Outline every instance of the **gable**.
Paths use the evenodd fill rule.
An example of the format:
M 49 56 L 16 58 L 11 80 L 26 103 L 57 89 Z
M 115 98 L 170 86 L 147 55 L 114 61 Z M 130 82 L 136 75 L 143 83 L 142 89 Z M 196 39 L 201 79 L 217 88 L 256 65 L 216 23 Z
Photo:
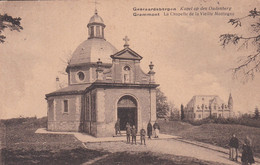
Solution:
M 114 59 L 123 59 L 136 60 L 140 60 L 144 57 L 141 56 L 131 49 L 127 47 L 127 48 L 124 49 L 118 52 L 113 55 L 111 55 L 111 58 Z

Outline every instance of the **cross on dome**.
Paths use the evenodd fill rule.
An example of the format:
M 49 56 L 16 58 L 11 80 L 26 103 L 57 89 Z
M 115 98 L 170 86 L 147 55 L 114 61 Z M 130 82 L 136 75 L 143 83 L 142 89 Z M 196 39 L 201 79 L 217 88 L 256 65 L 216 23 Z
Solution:
M 98 0 L 96 0 L 93 2 L 95 5 L 95 14 L 97 14 L 97 4 L 101 4 L 98 2 L 96 1 Z
M 128 41 L 130 41 L 128 37 L 126 35 L 125 38 L 122 39 L 125 41 L 124 47 L 126 47 L 124 48 L 129 47 Z

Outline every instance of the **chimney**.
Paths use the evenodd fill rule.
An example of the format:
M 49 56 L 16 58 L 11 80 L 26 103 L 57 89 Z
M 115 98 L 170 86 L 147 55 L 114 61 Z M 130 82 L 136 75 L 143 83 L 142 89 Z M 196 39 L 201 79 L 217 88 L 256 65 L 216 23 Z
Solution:
M 60 89 L 60 85 L 59 78 L 57 75 L 56 80 L 56 90 Z

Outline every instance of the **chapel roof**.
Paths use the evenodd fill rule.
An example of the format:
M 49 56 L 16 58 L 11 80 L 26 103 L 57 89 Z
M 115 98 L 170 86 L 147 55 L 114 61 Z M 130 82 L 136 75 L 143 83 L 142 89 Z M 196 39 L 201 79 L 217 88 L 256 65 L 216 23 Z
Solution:
M 144 57 L 141 56 L 137 53 L 128 47 L 125 47 L 124 49 L 120 51 L 115 53 L 116 54 L 111 55 L 111 58 L 116 59 L 129 59 L 136 60 L 140 60 Z
M 78 85 L 70 85 L 66 87 L 59 89 L 51 93 L 47 94 L 46 93 L 46 97 L 55 96 L 69 94 L 82 94 L 85 90 L 87 88 L 92 84 L 80 84 Z
M 118 51 L 112 44 L 107 41 L 103 39 L 95 38 L 90 39 L 86 40 L 79 45 L 74 52 L 73 51 L 72 57 L 69 63 L 69 65 L 72 65 L 84 63 L 96 63 L 100 57 L 103 63 L 112 63 L 112 61 L 110 57 L 110 55 L 114 54 Z

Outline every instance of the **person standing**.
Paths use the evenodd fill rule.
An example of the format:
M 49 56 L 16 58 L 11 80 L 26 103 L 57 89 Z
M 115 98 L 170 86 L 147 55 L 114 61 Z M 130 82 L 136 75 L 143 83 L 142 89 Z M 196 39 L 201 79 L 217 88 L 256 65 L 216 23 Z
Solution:
M 250 144 L 251 146 L 250 141 L 250 139 L 247 137 L 244 142 L 244 143 L 242 147 L 242 155 L 241 159 L 242 165 L 250 165 L 254 163 L 255 163 L 255 161 L 253 157 L 253 153 Z
M 141 144 L 141 146 L 143 141 L 144 141 L 144 145 L 146 145 L 145 141 L 145 137 L 146 133 L 145 129 L 142 128 L 140 131 Z
M 149 122 L 147 126 L 147 131 L 148 139 L 151 139 L 152 133 L 152 125 L 150 121 Z
M 135 127 L 135 126 L 134 124 L 131 130 L 132 140 L 132 145 L 134 141 L 136 145 L 136 137 L 137 131 Z
M 127 122 L 126 127 L 127 143 L 130 143 L 130 140 L 131 128 L 130 124 Z
M 117 136 L 118 132 L 121 136 L 120 127 L 120 120 L 119 118 L 115 124 L 115 132 Z
M 159 137 L 159 133 L 160 127 L 158 123 L 157 122 L 156 120 L 153 126 L 153 127 L 155 131 L 155 138 L 158 138 Z
M 230 150 L 230 154 L 229 156 L 232 161 L 235 161 L 233 160 L 237 161 L 238 154 L 237 150 L 239 146 L 239 142 L 238 139 L 237 139 L 235 134 L 233 134 L 232 138 L 230 140 L 229 144 Z

